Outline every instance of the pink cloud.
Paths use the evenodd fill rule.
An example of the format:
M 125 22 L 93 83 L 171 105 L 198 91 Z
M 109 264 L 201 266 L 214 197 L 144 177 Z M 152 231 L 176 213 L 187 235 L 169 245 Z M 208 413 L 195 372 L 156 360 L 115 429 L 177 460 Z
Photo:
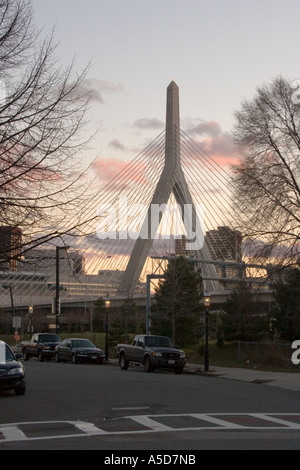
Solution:
M 201 119 L 194 119 L 192 120 L 186 120 L 187 135 L 198 135 L 198 139 L 195 141 L 204 152 L 215 161 L 217 165 L 225 168 L 237 163 L 239 160 L 239 156 L 237 155 L 232 134 L 228 132 L 223 132 L 220 125 L 217 121 L 205 121 Z
M 105 159 L 103 158 L 98 160 L 93 164 L 93 168 L 101 182 L 107 184 L 111 182 L 112 186 L 117 187 L 121 180 L 123 180 L 121 183 L 123 190 L 125 185 L 126 189 L 132 183 L 148 184 L 146 176 L 146 162 L 129 162 L 122 160 L 118 160 L 114 158 Z
M 232 136 L 228 133 L 224 133 L 212 137 L 208 137 L 201 141 L 199 145 L 216 163 L 222 167 L 226 167 L 230 166 L 239 162 L 239 157 L 236 151 L 234 146 L 234 142 Z

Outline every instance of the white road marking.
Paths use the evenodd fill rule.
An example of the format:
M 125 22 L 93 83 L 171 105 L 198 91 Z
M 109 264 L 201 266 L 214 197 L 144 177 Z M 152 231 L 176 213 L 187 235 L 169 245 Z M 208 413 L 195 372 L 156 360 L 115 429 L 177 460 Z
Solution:
M 86 422 L 74 421 L 76 422 L 72 422 L 72 424 L 81 431 L 87 434 L 91 435 L 95 434 L 96 435 L 102 434 L 106 434 L 106 432 L 101 430 L 94 425 L 94 424 Z
M 298 423 L 293 422 L 291 421 L 285 420 L 278 418 L 275 417 L 275 414 L 269 415 L 264 414 L 260 413 L 253 413 L 252 416 L 257 417 L 261 419 L 267 420 L 289 427 L 293 429 L 300 429 L 300 422 Z M 286 416 L 290 415 L 288 413 L 286 414 L 281 413 L 280 416 L 282 415 Z M 298 416 L 292 414 L 289 416 Z
M 55 421 L 0 424 L 0 444 L 6 442 L 65 439 L 69 438 L 101 436 L 137 434 L 164 432 L 175 432 L 219 430 L 257 430 L 261 431 L 268 430 L 300 430 L 300 413 L 195 413 L 188 414 L 176 414 L 146 415 L 119 417 L 121 423 L 125 419 L 144 425 L 146 429 L 138 430 L 130 430 L 130 423 L 128 430 L 123 430 L 124 426 L 118 431 L 106 431 L 97 427 L 95 424 L 81 421 Z M 23 425 L 36 425 L 40 427 L 48 425 L 58 423 L 74 426 L 81 432 L 72 434 L 58 435 L 52 435 L 45 436 L 44 432 L 42 436 L 27 437 L 25 433 L 18 428 Z M 181 417 L 192 417 L 208 423 L 204 426 L 182 427 L 170 427 L 156 420 L 163 417 L 165 422 L 169 418 L 175 418 L 179 419 Z M 248 416 L 254 420 L 251 426 L 246 424 Z M 232 417 L 238 419 L 239 423 L 235 423 L 231 421 Z M 255 426 L 255 417 L 260 421 Z M 242 419 L 245 419 L 245 425 L 240 424 Z M 264 425 L 261 420 L 265 420 L 269 424 Z M 290 417 L 290 420 L 284 418 Z
M 17 426 L 9 426 L 1 428 L 0 427 L 0 431 L 3 435 L 6 441 L 16 441 L 27 440 L 27 438 L 25 434 L 20 430 L 19 430 Z
M 154 431 L 159 432 L 170 431 L 174 431 L 174 428 L 169 427 L 158 422 L 153 419 L 149 418 L 150 417 L 143 415 L 145 416 L 134 416 L 130 417 L 132 420 L 149 428 Z
M 227 429 L 235 429 L 244 428 L 244 426 L 238 424 L 232 423 L 228 421 L 222 420 L 211 415 L 201 414 L 191 414 L 192 417 L 205 421 L 207 421 L 217 425 L 218 427 L 221 426 L 226 428 Z
M 151 407 L 147 406 L 145 407 L 116 407 L 111 409 L 114 411 L 124 411 L 141 410 L 146 410 L 150 408 Z

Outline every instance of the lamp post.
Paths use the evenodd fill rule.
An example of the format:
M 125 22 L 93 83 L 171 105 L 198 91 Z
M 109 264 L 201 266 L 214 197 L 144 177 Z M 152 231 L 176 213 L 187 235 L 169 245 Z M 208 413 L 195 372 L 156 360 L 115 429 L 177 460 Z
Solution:
M 28 308 L 28 316 L 29 320 L 28 329 L 28 333 L 31 334 L 33 333 L 32 322 L 33 313 L 34 309 L 32 305 L 31 304 Z
M 209 295 L 205 295 L 204 298 L 204 306 L 206 307 L 205 318 L 205 371 L 209 371 L 209 355 L 208 336 L 209 316 L 209 309 L 211 302 L 210 296 Z
M 57 246 L 56 249 L 56 290 L 55 305 L 55 309 L 56 329 L 56 334 L 59 334 L 59 326 L 60 306 L 60 276 L 59 259 L 59 254 L 60 250 L 67 250 L 71 247 L 67 246 L 63 246 L 61 247 Z
M 109 300 L 105 300 L 105 339 L 105 361 L 108 361 L 109 355 L 109 350 L 108 325 L 108 311 L 110 307 L 111 303 L 111 301 Z

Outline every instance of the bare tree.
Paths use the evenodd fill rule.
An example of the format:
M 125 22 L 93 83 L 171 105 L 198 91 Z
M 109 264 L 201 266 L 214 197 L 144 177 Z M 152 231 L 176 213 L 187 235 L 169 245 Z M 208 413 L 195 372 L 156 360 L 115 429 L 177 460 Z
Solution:
M 240 216 L 237 225 L 244 235 L 252 239 L 252 255 L 256 257 L 265 258 L 275 257 L 289 264 L 293 264 L 299 255 L 300 227 L 300 108 L 296 101 L 292 99 L 294 92 L 293 83 L 279 76 L 270 85 L 258 88 L 256 94 L 252 100 L 243 102 L 240 109 L 235 116 L 235 136 L 238 149 L 241 155 L 240 164 L 234 166 L 233 188 L 234 200 L 234 206 L 238 209 Z
M 81 85 L 85 77 L 86 69 L 79 74 L 74 71 L 74 61 L 65 70 L 58 66 L 55 54 L 56 48 L 53 35 L 41 42 L 39 33 L 35 30 L 30 0 L 0 0 L 0 77 L 2 90 L 0 104 L 0 224 L 21 229 L 23 234 L 22 251 L 58 236 L 69 230 L 74 230 L 79 219 L 87 193 L 86 168 L 81 164 L 79 156 L 87 146 L 89 140 L 82 134 L 86 124 L 86 114 L 90 96 Z

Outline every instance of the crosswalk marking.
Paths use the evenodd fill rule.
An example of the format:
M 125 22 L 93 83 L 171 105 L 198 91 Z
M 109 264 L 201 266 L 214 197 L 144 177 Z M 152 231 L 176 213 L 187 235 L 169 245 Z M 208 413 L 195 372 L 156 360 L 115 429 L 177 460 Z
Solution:
M 84 422 L 73 422 L 76 428 L 85 433 L 90 434 L 88 435 L 97 434 L 97 435 L 101 434 L 101 431 L 101 430 L 94 425 L 95 424 Z M 104 431 L 102 431 L 103 435 L 107 433 Z
M 6 426 L 8 427 L 0 428 L 0 432 L 1 432 L 3 436 L 6 441 L 18 441 L 25 440 L 27 439 L 24 433 L 17 428 L 19 427 L 13 426 Z
M 133 416 L 129 418 L 139 423 L 153 430 L 154 431 L 158 432 L 169 431 L 173 431 L 174 429 L 170 427 L 160 423 L 152 419 L 147 416 Z
M 201 414 L 192 414 L 191 416 L 195 417 L 195 418 L 210 422 L 213 424 L 227 428 L 227 429 L 232 428 L 236 429 L 241 428 L 243 428 L 243 426 L 224 420 L 222 420 L 211 415 Z
M 165 432 L 221 430 L 237 430 L 241 431 L 246 430 L 300 430 L 300 413 L 191 413 L 189 414 L 135 415 L 117 418 L 113 420 L 105 422 L 107 429 L 101 429 L 92 423 L 80 421 L 57 421 L 17 423 L 9 424 L 0 424 L 0 447 L 3 442 L 9 442 L 60 439 L 95 436 L 100 435 L 105 436 L 131 434 L 139 434 Z M 56 435 L 52 432 L 47 435 L 47 426 L 59 424 L 65 427 L 65 434 L 61 433 Z M 175 420 L 179 424 L 181 417 L 183 421 L 182 425 L 173 426 L 167 424 L 169 419 L 171 424 Z M 26 435 L 26 429 L 29 427 L 35 430 L 34 436 L 30 435 Z M 187 425 L 189 419 L 199 420 L 199 426 L 195 423 L 191 426 Z M 136 429 L 133 423 L 137 423 L 143 429 Z M 109 424 L 114 424 L 113 430 L 109 429 Z M 116 421 L 120 428 L 116 430 Z M 126 425 L 124 430 L 124 422 Z
M 252 416 L 257 417 L 261 419 L 268 420 L 274 423 L 280 424 L 284 426 L 291 427 L 295 429 L 296 429 L 300 428 L 300 426 L 298 423 L 294 423 L 290 421 L 285 420 L 275 417 L 274 415 L 270 416 L 260 413 L 253 413 Z

